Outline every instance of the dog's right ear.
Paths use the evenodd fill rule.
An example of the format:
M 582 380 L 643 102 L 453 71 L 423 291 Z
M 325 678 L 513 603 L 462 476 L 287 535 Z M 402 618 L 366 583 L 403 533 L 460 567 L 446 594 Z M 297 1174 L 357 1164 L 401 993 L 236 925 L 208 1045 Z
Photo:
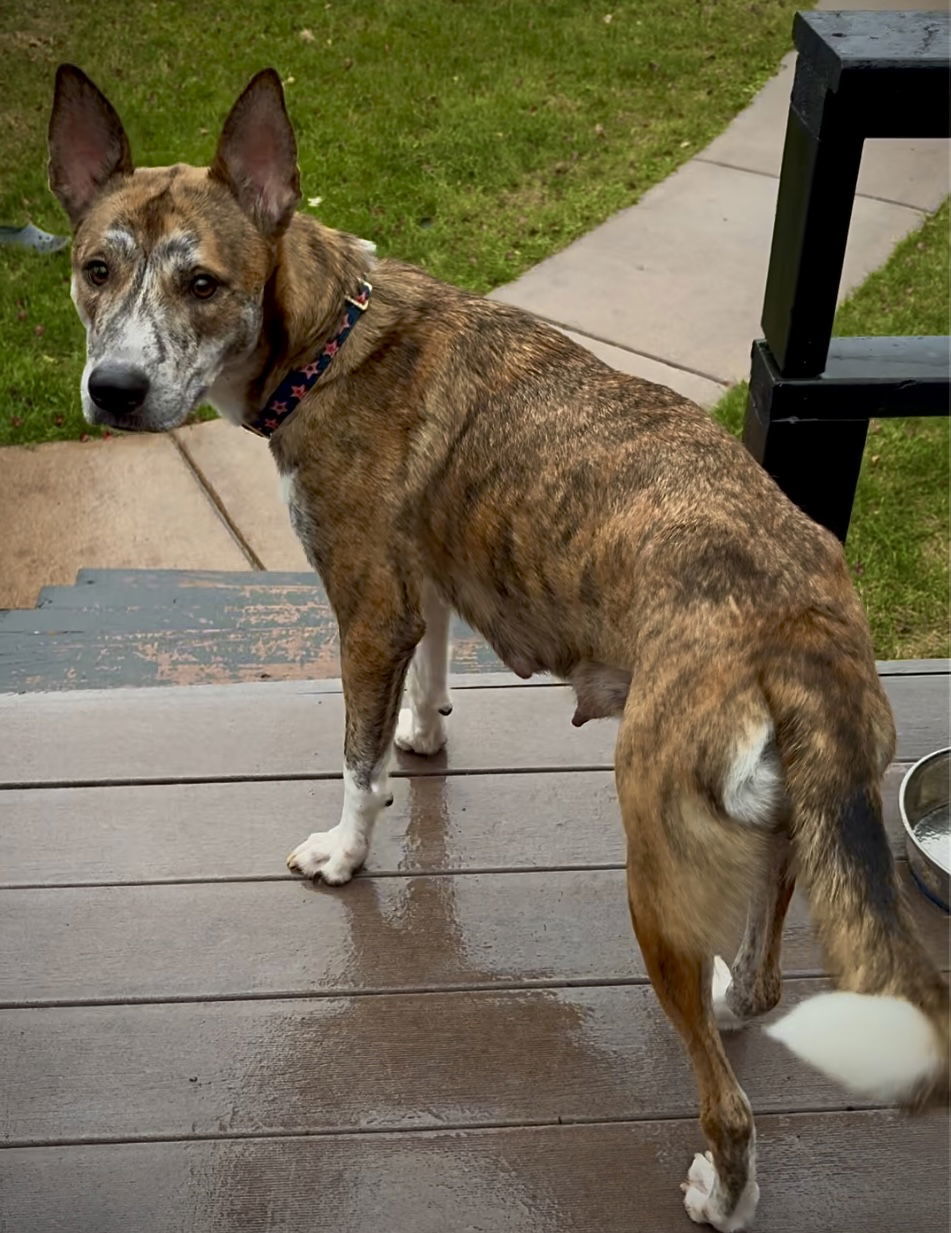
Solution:
M 211 177 L 225 184 L 231 191 L 241 206 L 268 238 L 276 238 L 289 224 L 300 197 L 296 142 L 286 109 L 280 77 L 274 69 L 265 69 L 255 76 L 235 103 L 225 122 L 210 173 Z
M 57 69 L 54 96 L 49 127 L 49 183 L 75 227 L 104 185 L 116 175 L 129 175 L 134 170 L 130 146 L 121 122 L 114 108 L 86 74 L 72 64 L 63 64 Z

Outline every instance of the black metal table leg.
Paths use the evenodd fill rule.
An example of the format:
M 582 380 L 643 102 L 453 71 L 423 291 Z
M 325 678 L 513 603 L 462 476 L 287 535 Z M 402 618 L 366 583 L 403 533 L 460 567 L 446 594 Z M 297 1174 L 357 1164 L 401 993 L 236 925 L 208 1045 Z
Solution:
M 793 502 L 844 542 L 847 534 L 869 426 L 868 420 L 848 421 L 787 421 L 771 422 L 768 415 L 760 417 L 751 401 L 744 427 L 743 442 Z

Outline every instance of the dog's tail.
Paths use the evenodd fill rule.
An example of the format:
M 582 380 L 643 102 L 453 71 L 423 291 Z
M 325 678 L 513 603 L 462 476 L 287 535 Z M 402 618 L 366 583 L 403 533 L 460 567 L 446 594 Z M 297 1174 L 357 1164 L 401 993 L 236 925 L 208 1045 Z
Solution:
M 890 710 L 867 651 L 848 628 L 824 616 L 800 618 L 766 662 L 760 680 L 772 715 L 791 813 L 790 825 L 798 872 L 837 990 L 808 999 L 767 1031 L 810 1064 L 865 1098 L 917 1108 L 943 1097 L 948 1090 L 950 1037 L 948 988 L 925 951 L 903 900 L 883 823 L 879 785 L 882 764 L 890 758 L 895 742 Z

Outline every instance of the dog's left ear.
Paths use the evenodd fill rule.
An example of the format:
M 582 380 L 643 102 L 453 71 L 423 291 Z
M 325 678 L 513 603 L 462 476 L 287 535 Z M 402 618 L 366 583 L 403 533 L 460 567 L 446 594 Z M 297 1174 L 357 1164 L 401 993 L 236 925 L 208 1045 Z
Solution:
M 211 177 L 227 185 L 242 207 L 269 238 L 276 238 L 288 226 L 300 197 L 296 142 L 286 109 L 280 78 L 275 69 L 265 69 L 253 78 L 233 107 L 225 122 L 210 173 Z
M 105 184 L 115 176 L 132 174 L 133 164 L 129 143 L 118 115 L 108 100 L 84 72 L 70 64 L 62 64 L 57 70 L 53 103 L 49 127 L 49 183 L 75 227 Z

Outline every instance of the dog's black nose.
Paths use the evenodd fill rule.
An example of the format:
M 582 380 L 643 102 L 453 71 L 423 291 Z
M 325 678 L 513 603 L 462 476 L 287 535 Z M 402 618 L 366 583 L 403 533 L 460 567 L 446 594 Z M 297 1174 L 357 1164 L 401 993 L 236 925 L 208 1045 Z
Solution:
M 88 380 L 89 394 L 96 405 L 105 412 L 120 413 L 129 413 L 141 407 L 149 391 L 149 379 L 143 371 L 134 367 L 115 364 L 100 364 L 92 371 Z

